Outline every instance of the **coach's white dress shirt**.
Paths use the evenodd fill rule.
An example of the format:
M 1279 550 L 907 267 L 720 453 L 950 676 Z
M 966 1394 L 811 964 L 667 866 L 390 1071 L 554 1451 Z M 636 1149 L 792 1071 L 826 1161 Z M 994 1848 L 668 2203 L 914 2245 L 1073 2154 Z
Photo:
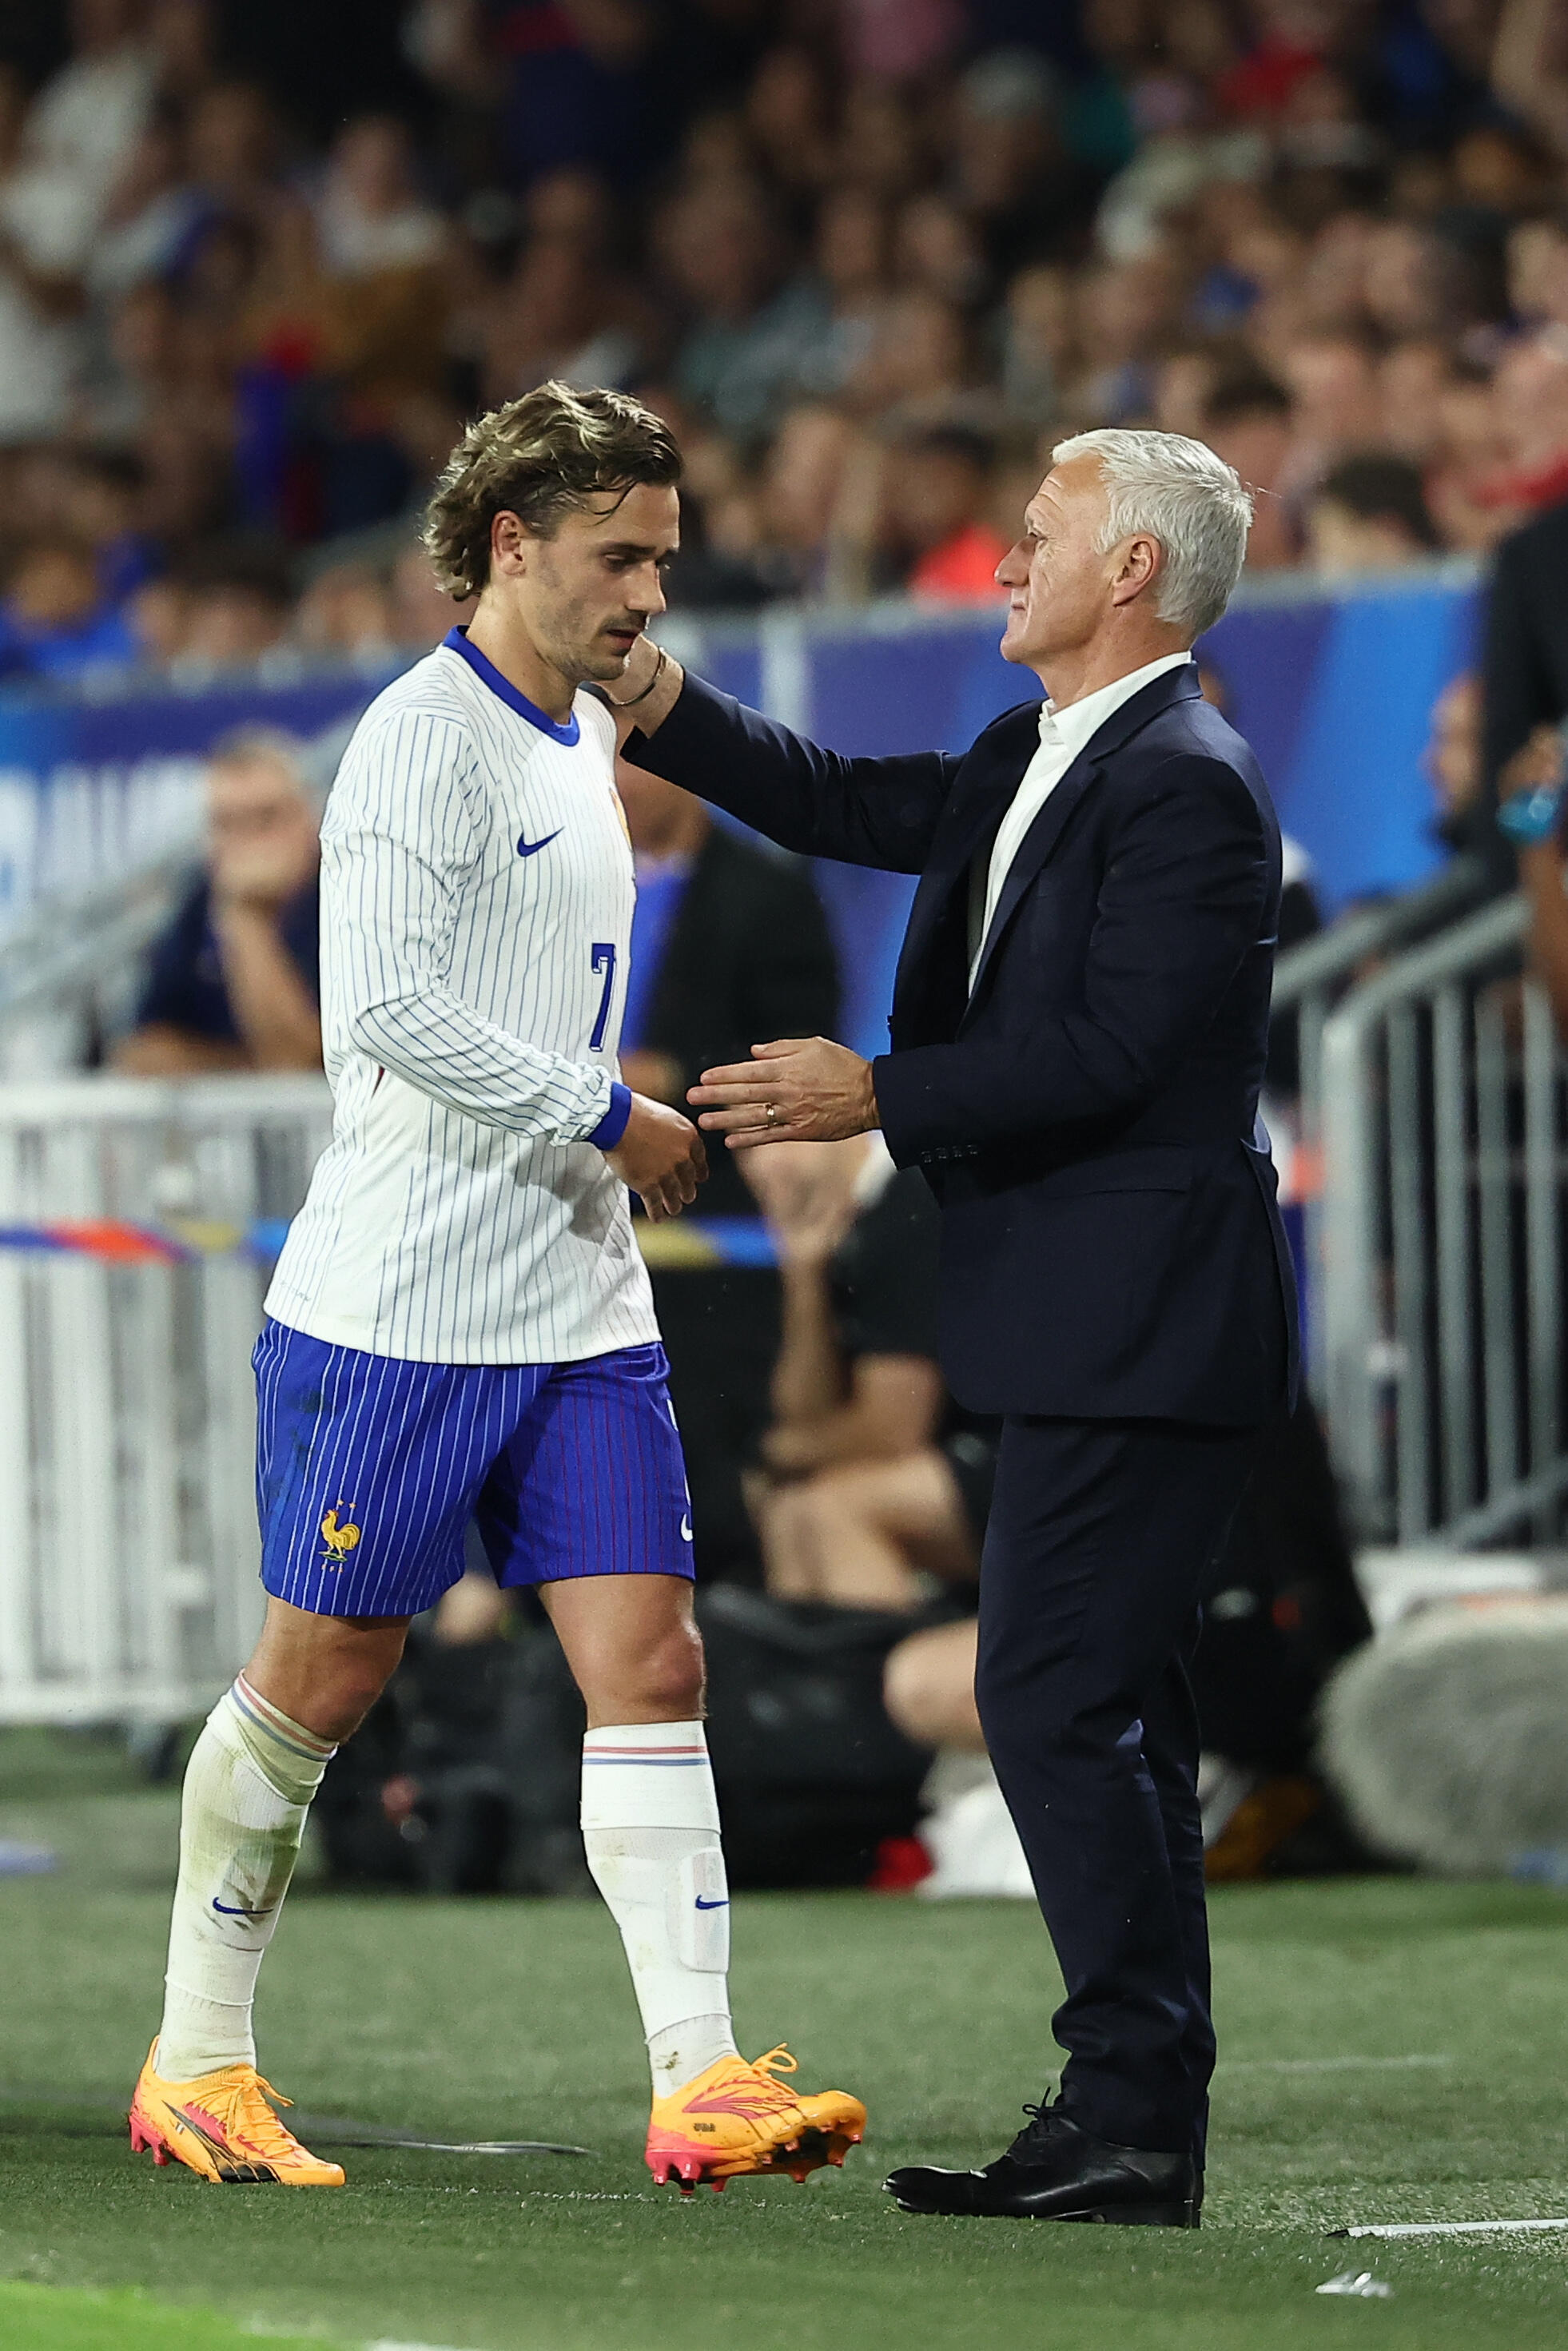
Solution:
M 988 859 L 977 852 L 971 870 L 968 933 L 970 985 L 972 988 L 1007 875 L 1024 839 L 1054 789 L 1099 729 L 1130 698 L 1155 679 L 1190 663 L 1194 655 L 1187 650 L 1158 658 L 1060 710 L 1047 697 L 1040 715 L 1040 741 L 995 837 Z

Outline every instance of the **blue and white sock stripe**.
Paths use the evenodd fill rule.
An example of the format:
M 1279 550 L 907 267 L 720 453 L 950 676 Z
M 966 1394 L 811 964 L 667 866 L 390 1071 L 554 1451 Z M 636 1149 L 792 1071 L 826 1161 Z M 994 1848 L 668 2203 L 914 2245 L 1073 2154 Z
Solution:
M 710 1761 L 707 1749 L 660 1750 L 613 1749 L 597 1750 L 585 1744 L 582 1759 L 584 1766 L 614 1763 L 643 1768 L 680 1767 L 702 1769 L 707 1766 Z
M 328 1761 L 337 1750 L 333 1743 L 320 1739 L 275 1708 L 252 1687 L 242 1673 L 231 1686 L 228 1696 L 239 1712 L 264 1736 L 301 1759 L 313 1763 Z

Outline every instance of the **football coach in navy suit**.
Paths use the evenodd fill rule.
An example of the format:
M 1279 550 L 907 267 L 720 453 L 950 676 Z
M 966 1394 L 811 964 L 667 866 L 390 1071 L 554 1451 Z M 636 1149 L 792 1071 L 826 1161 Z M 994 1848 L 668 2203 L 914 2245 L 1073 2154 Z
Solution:
M 818 747 L 709 688 L 642 641 L 613 698 L 628 709 L 632 756 L 798 852 L 919 874 L 890 1019 L 891 1050 L 870 1062 L 826 1039 L 759 1042 L 749 1063 L 707 1071 L 689 1099 L 733 1150 L 882 1128 L 895 1164 L 923 1167 L 942 1207 L 942 1362 L 961 1403 L 1006 1418 L 981 1574 L 977 1698 L 993 1762 L 1023 1844 L 1067 1989 L 1053 2030 L 1067 2056 L 1058 2096 L 983 2170 L 899 2169 L 886 2185 L 908 2211 L 1196 2225 L 1201 2206 L 1207 2092 L 1214 2058 L 1197 1773 L 1199 1735 L 1186 1675 L 1203 1586 L 1247 1480 L 1257 1426 L 1285 1408 L 1294 1383 L 1293 1288 L 1259 1106 L 1281 882 L 1280 831 L 1249 747 L 1201 697 L 1190 646 L 1222 613 L 1243 565 L 1251 504 L 1237 475 L 1202 444 L 1163 433 L 1104 430 L 1062 443 L 997 577 L 1010 595 L 1002 653 L 1038 675 L 1046 692 L 988 726 L 967 753 L 850 759 Z

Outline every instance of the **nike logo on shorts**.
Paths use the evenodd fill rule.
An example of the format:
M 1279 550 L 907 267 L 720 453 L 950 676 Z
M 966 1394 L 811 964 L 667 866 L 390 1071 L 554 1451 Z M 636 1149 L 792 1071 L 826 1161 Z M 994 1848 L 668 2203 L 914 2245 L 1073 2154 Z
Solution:
M 699 1896 L 695 1898 L 697 1910 L 707 1911 L 728 1906 L 727 1897 L 716 1899 L 706 1899 Z
M 525 836 L 519 835 L 517 846 L 519 856 L 526 858 L 536 855 L 558 837 L 561 829 L 558 828 L 556 831 L 533 842 L 528 841 Z

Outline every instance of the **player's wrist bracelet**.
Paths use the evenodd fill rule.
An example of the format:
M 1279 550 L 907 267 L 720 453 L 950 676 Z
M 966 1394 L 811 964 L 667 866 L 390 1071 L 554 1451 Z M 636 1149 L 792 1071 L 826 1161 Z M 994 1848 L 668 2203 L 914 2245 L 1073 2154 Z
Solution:
M 1562 784 L 1543 785 L 1505 800 L 1499 808 L 1496 820 L 1500 831 L 1518 847 L 1537 846 L 1550 839 L 1557 828 L 1563 803 L 1564 788 Z
M 650 695 L 658 683 L 668 660 L 664 648 L 661 645 L 656 648 L 656 663 L 651 676 L 644 687 L 632 696 L 622 700 L 606 695 L 605 698 L 613 709 L 622 710 L 633 707 Z

